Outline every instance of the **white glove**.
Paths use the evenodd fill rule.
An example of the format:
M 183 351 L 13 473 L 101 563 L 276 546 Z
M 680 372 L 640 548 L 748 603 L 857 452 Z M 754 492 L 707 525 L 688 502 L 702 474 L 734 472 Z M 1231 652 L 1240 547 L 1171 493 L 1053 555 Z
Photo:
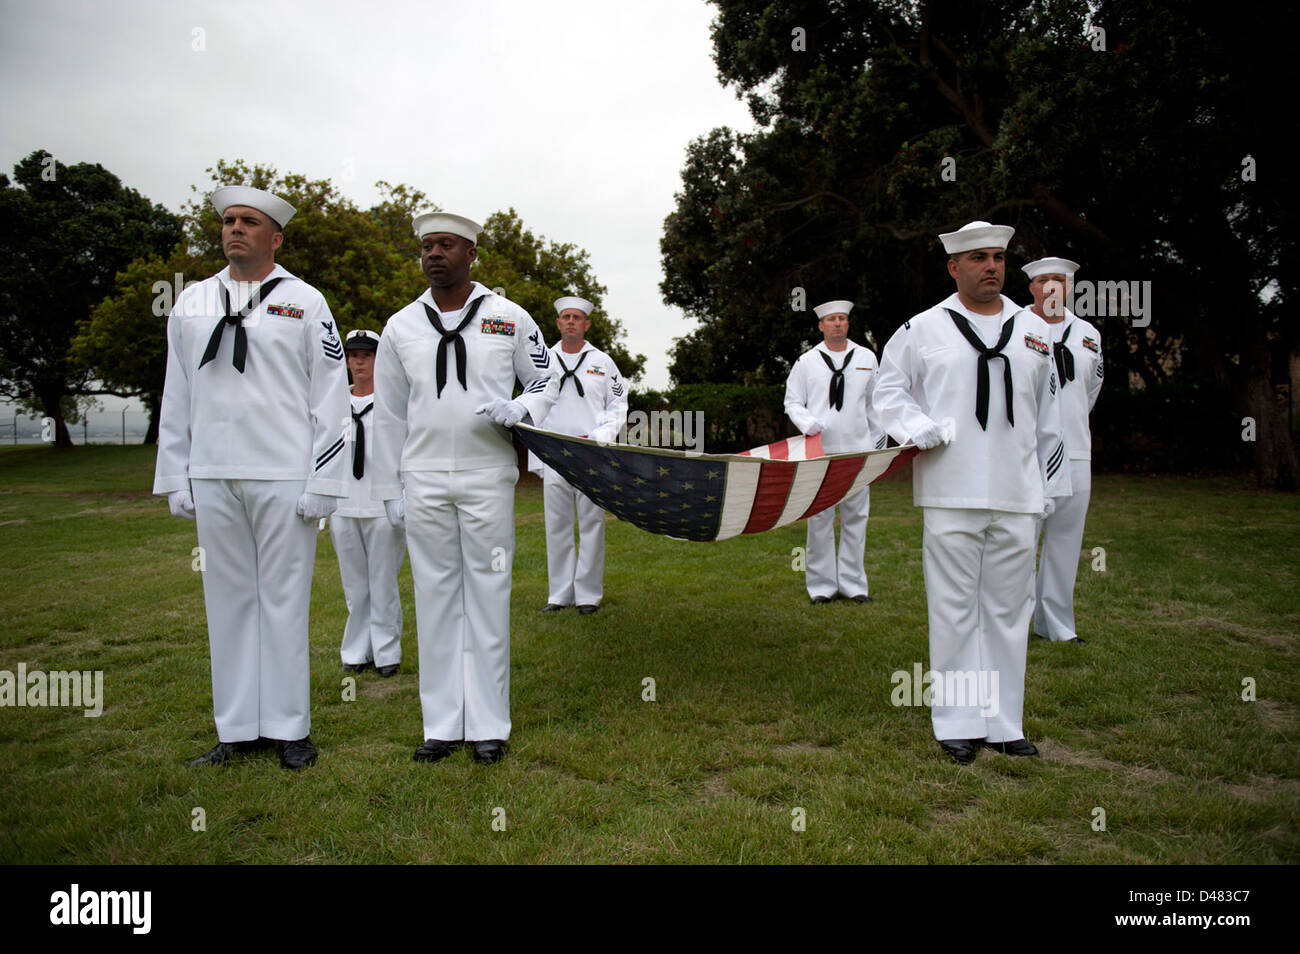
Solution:
M 196 520 L 195 505 L 190 491 L 186 490 L 172 492 L 168 496 L 168 504 L 172 515 L 190 520 Z
M 520 421 L 527 413 L 527 409 L 517 401 L 507 401 L 503 399 L 497 398 L 476 408 L 476 414 L 482 414 L 486 413 L 493 422 L 507 427 L 511 427 Z
M 940 425 L 932 421 L 921 427 L 909 440 L 922 450 L 927 450 L 937 446 L 942 443 L 946 445 L 951 439 L 951 435 L 946 433 Z
M 1051 516 L 1054 512 L 1056 508 L 1055 498 L 1047 497 L 1044 500 L 1044 508 L 1040 518 L 1044 520 Z
M 393 527 L 400 529 L 404 528 L 404 501 L 401 497 L 384 501 L 385 508 L 388 520 Z
M 805 435 L 810 437 L 818 435 L 823 431 L 824 427 L 823 423 L 819 420 L 813 419 L 805 431 Z
M 309 492 L 303 492 L 297 503 L 297 513 L 307 522 L 314 522 L 329 516 L 337 510 L 339 503 L 339 497 L 321 495 Z

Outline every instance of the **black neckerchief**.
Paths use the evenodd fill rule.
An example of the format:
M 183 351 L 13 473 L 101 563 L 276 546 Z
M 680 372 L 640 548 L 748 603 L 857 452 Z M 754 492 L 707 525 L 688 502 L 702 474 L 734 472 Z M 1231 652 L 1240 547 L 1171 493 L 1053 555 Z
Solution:
M 818 352 L 828 368 L 832 373 L 828 397 L 830 406 L 837 411 L 842 410 L 844 398 L 844 373 L 856 349 L 850 349 L 841 367 L 836 368 L 829 355 L 819 349 Z
M 200 363 L 199 369 L 216 358 L 220 345 L 225 327 L 232 324 L 235 328 L 232 364 L 241 375 L 245 370 L 247 350 L 247 337 L 242 321 L 253 311 L 284 277 L 278 276 L 264 283 L 253 292 L 245 306 L 237 312 L 232 313 L 229 295 L 224 283 L 219 281 L 225 313 L 212 332 Z
M 473 318 L 486 295 L 475 298 L 458 326 L 453 331 L 447 331 L 441 322 L 441 313 L 426 303 L 422 303 L 433 327 L 441 336 L 436 358 L 436 380 L 437 396 L 440 398 L 446 382 L 447 347 L 454 343 L 456 355 L 458 380 L 464 390 L 468 390 L 466 375 L 466 347 L 461 333 Z
M 988 407 L 990 390 L 988 366 L 990 359 L 1000 357 L 1004 362 L 1004 382 L 1007 420 L 1014 428 L 1012 375 L 1009 356 L 1002 352 L 1011 337 L 1015 318 L 1014 314 L 1003 324 L 997 344 L 992 349 L 986 346 L 964 316 L 949 308 L 945 308 L 961 333 L 979 353 L 977 373 L 976 416 L 983 430 L 987 430 Z
M 575 375 L 590 351 L 583 350 L 572 369 L 565 365 L 563 360 L 557 353 L 556 357 L 559 364 L 564 373 L 561 378 L 558 390 L 562 392 L 565 382 L 571 378 L 574 380 L 575 386 L 579 397 L 585 397 L 584 389 L 580 379 L 576 378 Z
M 1075 379 L 1075 370 L 1073 354 L 1065 345 L 1073 326 L 1072 324 L 1067 326 L 1059 342 L 1054 343 L 1053 350 L 1059 379 L 1063 388 L 1067 382 Z
M 360 411 L 352 410 L 352 419 L 354 423 L 354 441 L 353 472 L 354 478 L 360 480 L 364 475 L 365 435 L 364 424 L 362 418 L 373 409 L 374 405 L 373 401 Z

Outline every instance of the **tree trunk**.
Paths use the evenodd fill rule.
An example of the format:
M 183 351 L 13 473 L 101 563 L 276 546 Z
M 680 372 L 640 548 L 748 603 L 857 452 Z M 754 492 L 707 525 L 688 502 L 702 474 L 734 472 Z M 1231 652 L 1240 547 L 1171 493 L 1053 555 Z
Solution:
M 159 433 L 160 403 L 161 396 L 155 393 L 151 393 L 143 397 L 149 413 L 149 422 L 143 445 L 157 445 Z
M 1255 420 L 1254 456 L 1257 484 L 1261 489 L 1291 492 L 1297 490 L 1297 463 L 1293 441 L 1287 426 L 1285 408 L 1279 400 L 1272 384 L 1267 347 L 1258 347 L 1255 351 L 1243 388 L 1246 413 Z
M 54 427 L 54 441 L 53 446 L 57 449 L 70 448 L 74 446 L 62 411 L 62 394 L 45 394 L 39 395 L 44 412 L 44 416 L 52 420 Z M 44 437 L 44 422 L 42 422 L 42 436 Z

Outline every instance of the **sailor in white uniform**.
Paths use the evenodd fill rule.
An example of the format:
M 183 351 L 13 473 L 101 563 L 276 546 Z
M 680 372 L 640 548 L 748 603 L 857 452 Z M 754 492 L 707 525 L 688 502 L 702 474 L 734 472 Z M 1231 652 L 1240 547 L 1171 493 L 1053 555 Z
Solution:
M 1038 750 L 1023 735 L 1023 695 L 1037 519 L 1070 491 L 1049 325 L 1000 294 L 1005 279 L 1005 251 L 1014 229 L 977 221 L 941 237 L 958 291 L 940 304 L 911 318 L 893 335 L 884 349 L 874 403 L 883 427 L 896 439 L 926 450 L 914 459 L 914 503 L 924 509 L 923 560 L 929 621 L 930 667 L 943 681 L 933 689 L 932 728 L 944 751 L 961 765 L 973 761 L 981 744 L 1012 755 L 1035 756 Z
M 848 338 L 851 301 L 837 300 L 814 307 L 824 342 L 804 353 L 796 362 L 788 376 L 785 395 L 785 412 L 805 436 L 822 435 L 823 449 L 829 454 L 868 450 L 886 445 L 886 435 L 876 427 L 871 398 L 878 378 L 878 363 L 871 349 Z M 864 565 L 865 540 L 870 501 L 867 487 L 807 520 L 805 583 L 812 604 L 825 604 L 840 596 L 862 603 L 871 601 Z M 841 532 L 838 556 L 835 547 L 834 522 L 837 508 L 840 516 Z
M 215 276 L 184 290 L 167 320 L 168 354 L 153 493 L 167 494 L 172 514 L 196 520 L 210 643 L 217 746 L 190 764 L 214 766 L 276 739 L 283 767 L 297 770 L 313 763 L 318 755 L 310 739 L 308 616 L 318 521 L 333 512 L 344 493 L 345 436 L 349 413 L 343 350 L 328 304 L 317 290 L 273 262 L 294 208 L 271 193 L 241 185 L 216 189 L 211 200 L 222 220 L 222 245 L 230 265 Z
M 1091 443 L 1089 416 L 1101 389 L 1104 372 L 1099 330 L 1065 307 L 1078 265 L 1068 259 L 1047 257 L 1023 266 L 1034 301 L 1033 312 L 1049 323 L 1060 394 L 1060 405 L 1072 494 L 1060 501 L 1054 512 L 1042 522 L 1042 547 L 1035 589 L 1034 633 L 1051 641 L 1085 643 L 1076 633 L 1073 597 L 1090 497 L 1091 477 Z
M 627 418 L 627 387 L 611 357 L 585 340 L 594 303 L 572 295 L 555 300 L 560 341 L 549 350 L 560 376 L 559 396 L 540 426 L 551 431 L 614 443 Z M 605 512 L 555 471 L 530 453 L 529 470 L 542 475 L 547 546 L 548 600 L 543 612 L 556 612 L 574 604 L 583 615 L 597 612 L 603 597 Z M 576 551 L 574 543 L 575 509 L 580 537 Z
M 372 496 L 384 500 L 391 521 L 405 526 L 415 592 L 424 743 L 414 752 L 416 761 L 437 762 L 463 742 L 472 742 L 476 761 L 499 761 L 510 733 L 509 696 L 510 598 L 515 536 L 513 501 L 518 471 L 509 428 L 523 419 L 543 420 L 558 394 L 558 375 L 539 328 L 523 308 L 469 278 L 481 226 L 456 214 L 426 213 L 413 220 L 429 290 L 390 318 L 381 337 L 375 368 L 375 448 Z M 516 377 L 524 392 L 511 400 Z
M 341 647 L 342 668 L 358 674 L 373 665 L 380 676 L 389 678 L 399 673 L 401 657 L 402 611 L 397 577 L 406 554 L 405 531 L 389 523 L 383 502 L 374 500 L 370 493 L 374 441 L 366 439 L 373 426 L 373 368 L 380 335 L 368 330 L 358 329 L 350 332 L 345 340 L 346 361 L 352 377 L 351 398 L 351 440 L 347 450 L 349 473 L 347 480 L 349 493 L 329 522 L 338 560 L 348 615 Z

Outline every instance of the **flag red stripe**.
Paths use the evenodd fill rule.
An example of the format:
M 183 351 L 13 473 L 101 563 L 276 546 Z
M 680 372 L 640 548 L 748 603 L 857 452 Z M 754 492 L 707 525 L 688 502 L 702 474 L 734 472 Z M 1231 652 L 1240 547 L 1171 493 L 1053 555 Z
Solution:
M 852 484 L 857 475 L 864 465 L 866 458 L 862 457 L 833 460 L 829 465 L 820 489 L 813 501 L 800 519 L 804 519 L 824 509 L 834 501 L 838 501 Z
M 793 482 L 797 465 L 789 462 L 764 462 L 761 466 L 759 478 L 748 522 L 742 532 L 747 533 L 761 532 L 773 528 L 784 509 L 790 488 Z

